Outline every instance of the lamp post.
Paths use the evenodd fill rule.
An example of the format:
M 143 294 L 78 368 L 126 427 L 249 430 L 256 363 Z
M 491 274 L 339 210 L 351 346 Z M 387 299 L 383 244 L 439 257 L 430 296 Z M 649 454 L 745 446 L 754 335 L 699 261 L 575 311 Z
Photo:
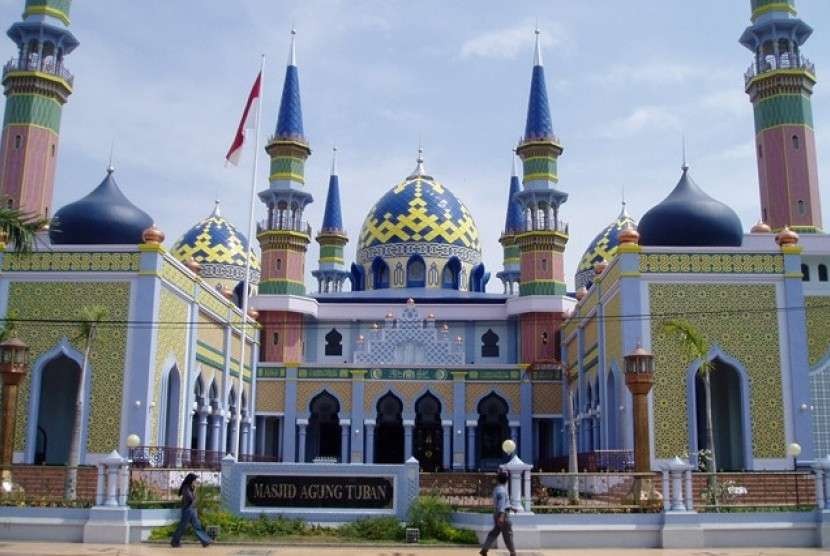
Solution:
M 645 473 L 650 472 L 650 441 L 648 417 L 648 395 L 652 388 L 654 381 L 654 355 L 638 345 L 634 351 L 624 357 L 625 363 L 625 382 L 632 394 L 633 400 L 634 452 L 635 473 Z M 643 498 L 643 494 L 647 496 L 651 489 L 645 490 L 640 477 L 634 483 L 635 502 L 639 503 Z
M 796 496 L 796 507 L 800 506 L 800 497 L 797 472 L 797 458 L 801 453 L 802 449 L 799 443 L 794 442 L 789 444 L 786 449 L 786 454 L 793 459 L 793 468 L 794 488 Z
M 0 421 L 0 428 L 2 432 L 0 439 L 0 468 L 2 468 L 2 481 L 4 490 L 11 490 L 11 468 L 14 445 L 14 441 L 18 388 L 28 369 L 29 347 L 17 337 L 12 337 L 0 344 L 0 375 L 2 379 L 2 421 Z

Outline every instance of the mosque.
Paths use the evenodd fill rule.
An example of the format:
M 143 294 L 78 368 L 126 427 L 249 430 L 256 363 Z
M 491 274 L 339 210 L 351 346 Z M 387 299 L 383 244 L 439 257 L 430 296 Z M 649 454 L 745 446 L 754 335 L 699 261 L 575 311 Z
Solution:
M 259 256 L 247 261 L 248 241 L 216 208 L 170 246 L 151 218 L 120 191 L 112 167 L 88 196 L 50 213 L 62 108 L 73 92 L 73 78 L 64 60 L 80 44 L 69 29 L 71 0 L 26 0 L 23 16 L 8 32 L 20 52 L 2 71 L 6 97 L 0 185 L 7 206 L 53 219 L 42 246 L 31 254 L 0 253 L 0 314 L 19 320 L 19 337 L 31 347 L 31 368 L 21 388 L 16 423 L 15 461 L 61 464 L 67 459 L 69 430 L 79 387 L 84 396 L 83 457 L 89 464 L 137 435 L 143 445 L 297 461 L 398 463 L 415 456 L 426 471 L 491 469 L 502 460 L 501 441 L 515 439 L 521 459 L 543 467 L 566 453 L 572 431 L 580 453 L 633 449 L 631 398 L 624 381 L 623 357 L 639 345 L 655 354 L 656 379 L 649 410 L 652 464 L 705 448 L 699 367 L 663 329 L 663 323 L 681 313 L 700 329 L 711 343 L 713 404 L 720 468 L 732 470 L 789 468 L 786 444 L 799 442 L 802 462 L 830 454 L 830 239 L 823 233 L 811 101 L 816 69 L 800 51 L 813 30 L 797 16 L 795 0 L 751 0 L 751 23 L 739 40 L 754 54 L 745 82 L 755 116 L 760 201 L 759 222 L 747 232 L 734 211 L 705 192 L 685 164 L 675 187 L 637 222 L 624 210 L 588 247 L 575 274 L 576 292 L 567 292 L 563 253 L 568 245 L 567 188 L 559 184 L 558 164 L 564 148 L 554 131 L 537 31 L 525 132 L 516 152 L 522 164 L 507 183 L 500 293 L 492 293 L 474 216 L 440 179 L 429 172 L 420 151 L 413 167 L 370 208 L 347 259 L 350 231 L 344 230 L 337 163 L 333 160 L 322 223 L 307 223 L 302 213 L 313 200 L 304 170 L 312 149 L 304 133 L 299 74 L 292 35 L 276 130 L 265 149 L 270 158 L 270 178 L 258 195 L 266 217 L 256 226 Z M 74 338 L 77 309 L 93 301 L 109 310 L 81 385 L 82 346 Z M 320 244 L 314 293 L 305 289 L 306 252 L 312 239 Z M 242 299 L 248 292 L 254 325 L 243 326 Z M 246 289 L 244 268 L 253 269 Z

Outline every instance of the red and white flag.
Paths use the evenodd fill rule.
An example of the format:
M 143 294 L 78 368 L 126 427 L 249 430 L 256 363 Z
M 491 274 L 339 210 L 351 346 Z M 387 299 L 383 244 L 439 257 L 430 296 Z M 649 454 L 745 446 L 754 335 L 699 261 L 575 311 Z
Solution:
M 246 130 L 251 129 L 256 129 L 257 125 L 258 112 L 257 108 L 260 101 L 261 89 L 262 72 L 260 71 L 252 88 L 250 93 L 240 122 L 235 137 L 229 150 L 226 156 L 226 161 L 236 166 L 238 165 L 246 135 Z

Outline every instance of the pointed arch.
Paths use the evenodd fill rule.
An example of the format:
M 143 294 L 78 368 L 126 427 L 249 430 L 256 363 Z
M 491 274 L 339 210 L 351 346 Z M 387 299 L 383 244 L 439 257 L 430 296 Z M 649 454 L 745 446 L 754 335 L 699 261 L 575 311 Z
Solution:
M 497 358 L 500 357 L 499 337 L 490 327 L 481 337 L 481 357 L 493 357 Z
M 343 350 L 342 342 L 343 336 L 336 328 L 333 328 L 326 334 L 325 339 L 326 343 L 324 352 L 326 356 L 342 356 Z
M 422 257 L 418 254 L 414 254 L 409 259 L 407 263 L 406 274 L 406 286 L 409 288 L 421 288 L 426 286 L 426 266 Z
M 386 262 L 380 257 L 375 257 L 372 264 L 373 284 L 373 289 L 388 289 L 390 285 L 390 271 Z
M 482 398 L 477 404 L 478 424 L 476 431 L 477 462 L 482 469 L 492 469 L 497 467 L 503 460 L 502 442 L 510 437 L 510 433 L 508 417 L 509 407 L 507 400 L 493 390 Z
M 413 456 L 419 461 L 421 470 L 429 472 L 437 471 L 443 468 L 444 460 L 444 446 L 442 412 L 442 404 L 438 397 L 428 390 L 416 400 L 414 405 L 415 415 L 413 437 Z
M 460 285 L 461 273 L 461 262 L 457 257 L 452 256 L 445 265 L 442 272 L 442 289 L 453 289 L 458 290 Z
M 735 394 L 735 399 L 741 406 L 736 414 L 737 425 L 740 429 L 739 449 L 741 462 L 745 470 L 753 470 L 752 431 L 750 410 L 751 388 L 748 372 L 741 362 L 727 353 L 719 346 L 715 345 L 710 349 L 705 361 L 718 361 L 736 373 L 736 385 L 740 391 Z M 702 362 L 700 359 L 694 361 L 687 367 L 686 376 L 687 426 L 690 452 L 695 460 L 702 443 L 698 433 L 698 422 L 701 417 L 698 413 L 698 371 Z M 722 372 L 724 368 L 716 368 L 712 373 L 713 378 L 718 372 Z M 713 384 L 713 397 L 715 392 Z
M 376 404 L 376 421 L 374 455 L 374 463 L 392 463 L 396 464 L 403 463 L 405 451 L 404 447 L 403 400 L 390 390 L 379 398 Z
M 178 367 L 175 363 L 169 366 L 168 371 L 164 374 L 161 395 L 158 426 L 158 442 L 159 446 L 178 447 L 180 409 L 182 405 L 181 384 L 181 378 Z
M 352 262 L 351 268 L 351 272 L 349 277 L 351 284 L 351 291 L 361 291 L 365 290 L 365 272 L 363 267 L 356 264 Z
M 79 379 L 83 360 L 83 353 L 73 347 L 67 338 L 63 336 L 54 348 L 39 356 L 32 366 L 30 388 L 28 421 L 24 456 L 25 462 L 36 463 L 36 456 L 43 456 L 47 462 L 49 446 L 46 430 L 39 426 L 41 408 L 55 410 L 55 406 L 49 403 L 49 399 L 42 400 L 44 387 L 49 391 L 50 375 L 57 372 L 52 366 L 47 373 L 47 368 L 54 362 L 56 366 L 62 365 L 65 370 L 71 365 L 76 365 Z M 91 401 L 91 377 L 93 372 L 92 365 L 88 362 L 84 391 L 85 395 L 82 417 L 81 440 L 81 463 L 86 460 L 89 416 Z M 67 427 L 71 427 L 74 416 L 75 399 L 66 392 L 57 391 L 61 394 L 61 399 L 68 400 L 71 405 Z M 55 453 L 56 444 L 52 443 L 52 452 L 57 460 L 63 455 Z M 66 433 L 57 432 L 58 437 L 69 438 Z M 77 385 L 73 391 L 77 394 Z M 62 408 L 63 413 L 67 413 L 65 408 Z M 68 434 L 72 435 L 70 428 Z
M 305 451 L 306 457 L 310 462 L 319 457 L 335 458 L 339 461 L 341 457 L 342 438 L 341 434 L 342 430 L 339 416 L 341 409 L 339 398 L 324 389 L 310 400 L 308 407 L 309 415 Z

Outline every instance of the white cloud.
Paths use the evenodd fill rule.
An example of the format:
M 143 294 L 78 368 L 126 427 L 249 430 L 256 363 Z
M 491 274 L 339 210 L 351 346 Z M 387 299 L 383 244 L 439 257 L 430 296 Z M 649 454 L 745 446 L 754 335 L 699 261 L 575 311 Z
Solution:
M 467 58 L 476 57 L 492 59 L 514 59 L 521 53 L 528 51 L 528 45 L 532 39 L 533 24 L 528 21 L 511 27 L 489 31 L 469 39 L 462 44 L 460 54 L 461 58 Z M 566 40 L 566 34 L 561 25 L 555 24 L 544 25 L 544 31 L 541 35 L 542 46 L 547 49 L 564 44 Z
M 611 138 L 620 137 L 629 137 L 645 130 L 681 130 L 680 119 L 666 106 L 642 106 L 637 108 L 628 116 L 612 121 L 600 132 L 603 136 Z
M 707 94 L 701 98 L 700 103 L 701 107 L 707 110 L 724 112 L 737 116 L 744 116 L 749 110 L 748 106 L 749 102 L 747 95 L 737 87 L 735 88 L 712 92 Z

